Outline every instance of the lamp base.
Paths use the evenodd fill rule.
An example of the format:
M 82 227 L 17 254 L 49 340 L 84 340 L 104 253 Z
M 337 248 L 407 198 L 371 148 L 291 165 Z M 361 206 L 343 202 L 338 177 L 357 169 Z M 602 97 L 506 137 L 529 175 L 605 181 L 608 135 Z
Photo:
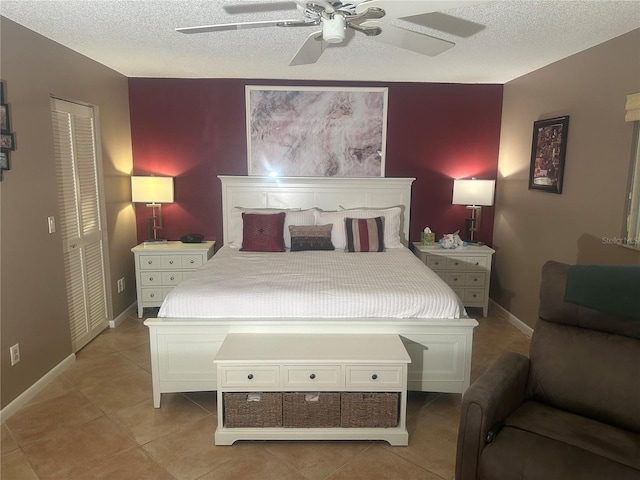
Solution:
M 150 239 L 143 242 L 143 245 L 153 245 L 164 244 L 168 242 L 168 240 L 167 239 L 163 239 L 157 238 L 159 239 Z

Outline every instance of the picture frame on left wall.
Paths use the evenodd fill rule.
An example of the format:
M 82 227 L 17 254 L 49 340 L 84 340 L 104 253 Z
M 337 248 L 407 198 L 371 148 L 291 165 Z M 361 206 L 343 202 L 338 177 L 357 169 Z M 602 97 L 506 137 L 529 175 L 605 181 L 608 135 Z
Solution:
M 12 133 L 1 133 L 0 136 L 0 149 L 5 152 L 15 150 L 14 134 Z

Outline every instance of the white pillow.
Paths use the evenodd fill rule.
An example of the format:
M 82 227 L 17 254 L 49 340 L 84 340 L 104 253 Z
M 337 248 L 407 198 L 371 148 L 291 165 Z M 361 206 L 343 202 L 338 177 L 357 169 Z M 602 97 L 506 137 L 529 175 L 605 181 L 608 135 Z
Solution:
M 234 248 L 241 248 L 243 239 L 243 226 L 242 213 L 265 214 L 270 214 L 284 212 L 286 213 L 283 235 L 285 248 L 290 248 L 291 244 L 291 238 L 288 225 L 315 225 L 315 220 L 314 209 L 300 210 L 302 209 L 281 209 L 259 208 L 251 208 L 235 207 L 232 212 L 229 221 L 231 236 L 231 241 L 230 246 Z
M 346 241 L 345 218 L 374 218 L 380 216 L 384 216 L 384 238 L 385 248 L 403 248 L 400 238 L 400 231 L 401 207 L 392 207 L 384 209 L 369 209 L 362 208 L 338 211 L 339 212 L 328 212 L 316 211 L 315 218 L 316 225 L 334 224 L 331 235 L 332 242 L 337 251 L 346 248 Z

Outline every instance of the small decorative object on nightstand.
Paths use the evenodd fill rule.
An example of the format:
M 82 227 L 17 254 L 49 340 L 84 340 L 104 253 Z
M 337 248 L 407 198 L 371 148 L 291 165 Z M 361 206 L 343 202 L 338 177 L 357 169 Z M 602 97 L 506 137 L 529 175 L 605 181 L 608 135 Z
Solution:
M 144 307 L 159 307 L 166 296 L 175 286 L 183 280 L 188 278 L 191 273 L 206 263 L 212 256 L 214 251 L 215 241 L 207 241 L 200 243 L 184 243 L 176 241 L 152 244 L 144 243 L 133 248 L 135 263 L 138 313 L 138 317 L 142 319 Z
M 437 246 L 424 246 L 419 242 L 413 242 L 414 253 L 431 269 L 435 272 L 448 284 L 461 299 L 465 307 L 482 307 L 484 318 L 488 313 L 488 306 L 491 266 L 492 257 L 494 250 L 486 246 L 468 246 L 451 249 L 444 249 Z

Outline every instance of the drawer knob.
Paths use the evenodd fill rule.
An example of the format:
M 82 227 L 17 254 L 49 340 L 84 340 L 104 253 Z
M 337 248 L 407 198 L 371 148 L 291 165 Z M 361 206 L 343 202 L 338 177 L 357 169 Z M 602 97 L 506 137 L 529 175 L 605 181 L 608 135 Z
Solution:
M 476 282 L 478 281 L 478 278 L 476 277 L 474 277 L 473 281 Z
M 252 374 L 250 374 L 246 377 L 250 380 L 252 380 L 254 377 L 254 375 Z
M 477 296 L 478 295 L 474 293 L 473 296 L 473 298 L 476 298 Z
M 458 280 L 457 276 L 456 278 L 455 276 L 453 279 L 454 282 L 457 282 Z
M 155 296 L 154 292 L 153 294 L 152 292 L 150 295 L 151 298 L 154 298 Z
M 313 372 L 312 374 L 310 374 L 309 378 L 313 380 L 314 378 L 315 380 L 316 376 Z
M 169 263 L 170 264 L 172 265 L 174 262 L 173 260 L 170 260 Z
M 455 263 L 454 261 L 454 265 L 457 266 L 459 265 L 459 262 L 456 261 Z
M 149 276 L 149 281 L 153 281 L 154 279 L 155 278 L 151 276 L 150 278 Z
M 150 265 L 152 265 L 153 262 L 151 261 L 153 260 L 149 260 L 148 263 Z
M 191 261 L 190 259 L 190 264 L 193 264 L 194 262 L 193 258 Z
M 371 378 L 374 380 L 376 380 L 378 378 L 377 374 L 374 373 Z
M 475 264 L 477 266 L 479 266 L 479 262 L 477 260 Z

